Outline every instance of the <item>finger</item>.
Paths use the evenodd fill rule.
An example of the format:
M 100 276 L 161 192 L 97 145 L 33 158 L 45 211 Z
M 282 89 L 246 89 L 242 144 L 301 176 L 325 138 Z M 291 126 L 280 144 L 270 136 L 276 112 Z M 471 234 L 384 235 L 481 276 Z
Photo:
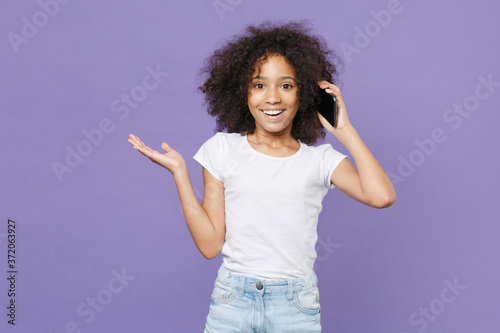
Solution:
M 146 146 L 139 137 L 135 136 L 136 142 L 142 146 Z
M 128 139 L 128 142 L 133 146 L 135 147 L 133 148 L 138 147 L 138 143 L 133 139 Z
M 326 119 L 318 112 L 317 113 L 318 117 L 321 122 L 322 122 L 322 119 Z
M 339 88 L 336 86 L 332 84 L 325 88 L 325 91 L 329 93 L 332 93 L 336 95 L 341 95 L 341 93 L 340 88 Z
M 134 141 L 138 142 L 139 140 L 139 138 L 133 134 L 129 134 L 129 138 Z
M 326 92 L 331 95 L 336 97 L 339 105 L 343 103 L 343 101 L 342 96 L 340 91 L 331 89 L 325 89 Z
M 322 81 L 318 81 L 317 83 L 321 88 L 325 88 L 336 89 L 340 90 L 338 86 L 334 85 L 334 84 L 324 80 Z
M 152 158 L 154 155 L 155 151 L 151 150 L 151 148 L 147 147 L 134 147 L 135 149 L 145 156 L 149 158 Z
M 322 89 L 324 89 L 327 93 L 336 97 L 340 97 L 341 95 L 341 93 L 340 88 L 331 83 L 330 83 L 327 81 L 320 81 L 319 83 L 318 81 L 318 86 Z
M 174 149 L 170 147 L 167 143 L 163 142 L 161 146 L 162 149 L 167 153 L 168 153 L 174 150 Z
M 149 148 L 149 146 L 148 146 L 142 142 L 139 138 L 136 139 L 138 139 L 137 143 L 138 141 L 138 146 L 141 147 L 145 148 Z
M 134 136 L 129 139 L 128 138 L 128 142 L 132 144 L 135 149 L 141 151 L 141 152 L 144 151 L 151 150 L 150 148 L 143 143 L 138 141 L 137 139 L 138 138 Z
M 318 111 L 318 117 L 320 121 L 320 122 L 324 128 L 328 131 L 330 131 L 333 127 Z
M 132 144 L 135 145 L 139 145 L 139 142 L 138 137 L 134 136 L 136 135 L 130 134 L 129 137 L 128 141 Z
M 129 143 L 135 147 L 133 148 L 138 148 L 142 146 L 137 140 L 131 138 L 131 139 L 128 140 Z
M 139 137 L 133 134 L 130 134 L 129 136 L 132 141 L 136 143 L 138 145 L 142 146 L 146 146 Z

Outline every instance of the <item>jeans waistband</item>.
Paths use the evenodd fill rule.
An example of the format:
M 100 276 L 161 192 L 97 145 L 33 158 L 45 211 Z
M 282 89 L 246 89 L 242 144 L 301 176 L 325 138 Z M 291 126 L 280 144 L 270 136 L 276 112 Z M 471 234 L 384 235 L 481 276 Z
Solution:
M 313 270 L 304 278 L 267 281 L 256 278 L 235 274 L 231 272 L 222 264 L 218 271 L 218 279 L 223 283 L 228 284 L 237 289 L 240 296 L 244 296 L 245 292 L 251 293 L 270 294 L 287 294 L 289 299 L 293 299 L 293 294 L 307 288 L 317 287 L 317 277 Z

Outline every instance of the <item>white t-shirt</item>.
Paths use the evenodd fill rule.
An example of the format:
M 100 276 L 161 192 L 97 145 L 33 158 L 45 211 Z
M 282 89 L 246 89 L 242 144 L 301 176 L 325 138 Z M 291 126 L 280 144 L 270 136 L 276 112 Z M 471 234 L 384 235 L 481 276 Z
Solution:
M 329 143 L 313 147 L 300 142 L 300 148 L 294 155 L 286 157 L 274 157 L 258 152 L 248 143 L 247 136 L 236 133 L 217 133 L 203 144 L 194 157 L 205 169 L 224 184 L 226 229 L 225 241 L 222 250 L 223 262 L 227 269 L 235 274 L 254 277 L 264 280 L 303 278 L 312 270 L 316 257 L 317 227 L 318 217 L 322 209 L 322 200 L 330 188 L 334 188 L 330 181 L 333 171 L 343 159 L 347 156 L 333 149 Z

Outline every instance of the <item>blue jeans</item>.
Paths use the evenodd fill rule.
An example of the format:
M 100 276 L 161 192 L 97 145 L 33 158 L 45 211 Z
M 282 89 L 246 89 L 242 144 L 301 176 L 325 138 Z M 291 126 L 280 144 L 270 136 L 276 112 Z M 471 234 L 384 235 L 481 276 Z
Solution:
M 204 333 L 222 333 L 245 332 L 259 333 L 270 332 L 284 332 L 288 333 L 297 332 L 303 333 L 310 332 L 321 332 L 319 295 L 316 275 L 313 270 L 305 279 L 297 279 L 277 281 L 261 281 L 257 279 L 232 274 L 221 264 L 211 297 L 211 303 Z

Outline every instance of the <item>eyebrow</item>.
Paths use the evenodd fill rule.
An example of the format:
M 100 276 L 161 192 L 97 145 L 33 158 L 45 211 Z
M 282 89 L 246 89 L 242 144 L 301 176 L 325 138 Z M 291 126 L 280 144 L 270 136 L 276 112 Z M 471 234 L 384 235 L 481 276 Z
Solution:
M 279 77 L 278 80 L 283 80 L 290 79 L 296 82 L 298 81 L 294 78 L 289 76 L 282 76 L 284 77 Z M 268 80 L 268 78 L 264 76 L 257 76 L 251 79 L 252 81 L 257 79 Z

